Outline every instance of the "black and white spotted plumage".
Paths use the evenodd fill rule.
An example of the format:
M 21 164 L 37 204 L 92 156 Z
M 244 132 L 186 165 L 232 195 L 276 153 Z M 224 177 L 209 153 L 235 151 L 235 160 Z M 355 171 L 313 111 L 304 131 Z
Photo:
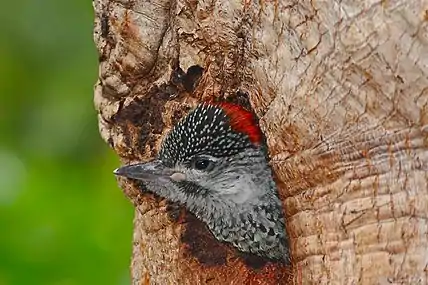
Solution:
M 228 104 L 213 104 L 205 103 L 193 110 L 172 129 L 163 141 L 158 158 L 151 162 L 125 166 L 116 170 L 116 174 L 131 178 L 142 180 L 148 190 L 171 201 L 180 203 L 205 223 L 216 239 L 230 243 L 241 251 L 254 254 L 274 260 L 289 262 L 289 251 L 281 202 L 278 196 L 276 186 L 272 177 L 272 172 L 266 160 L 265 146 L 261 138 L 259 129 L 249 112 L 236 105 Z
M 247 148 L 251 148 L 252 144 L 245 134 L 234 132 L 228 122 L 227 114 L 220 108 L 214 105 L 204 104 L 196 108 L 174 127 L 164 140 L 158 157 L 167 164 L 171 165 L 179 161 L 185 161 L 197 154 L 202 153 L 217 157 L 228 157 L 236 154 Z

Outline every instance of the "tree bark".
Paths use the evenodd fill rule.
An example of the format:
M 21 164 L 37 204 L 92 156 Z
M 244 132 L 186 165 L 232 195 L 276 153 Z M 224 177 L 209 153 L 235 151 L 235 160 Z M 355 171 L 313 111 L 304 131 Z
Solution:
M 197 102 L 214 98 L 234 101 L 253 109 L 267 138 L 272 167 L 275 171 L 284 206 L 292 256 L 292 267 L 269 263 L 260 267 L 236 254 L 229 246 L 216 242 L 202 224 L 188 213 L 172 210 L 168 203 L 139 191 L 137 185 L 120 179 L 120 185 L 137 208 L 134 223 L 134 242 L 131 271 L 133 284 L 427 284 L 428 278 L 428 0 L 354 1 L 318 1 L 156 0 L 95 0 L 95 40 L 100 56 L 99 79 L 95 88 L 95 104 L 98 111 L 101 135 L 122 158 L 124 163 L 148 159 L 156 154 L 163 134 Z M 195 65 L 205 68 L 202 76 L 179 71 Z

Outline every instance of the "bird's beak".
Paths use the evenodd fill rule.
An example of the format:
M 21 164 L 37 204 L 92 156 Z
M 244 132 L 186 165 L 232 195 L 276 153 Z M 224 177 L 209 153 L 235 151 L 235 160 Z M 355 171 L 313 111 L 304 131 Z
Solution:
M 113 173 L 116 175 L 134 179 L 145 181 L 155 181 L 168 179 L 175 174 L 175 171 L 169 168 L 164 166 L 160 160 L 155 160 L 147 162 L 128 165 L 115 169 Z

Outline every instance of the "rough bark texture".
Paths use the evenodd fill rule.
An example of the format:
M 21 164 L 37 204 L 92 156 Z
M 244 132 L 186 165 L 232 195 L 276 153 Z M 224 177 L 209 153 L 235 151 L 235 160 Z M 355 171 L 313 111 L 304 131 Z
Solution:
M 95 90 L 95 104 L 98 109 L 101 135 L 122 158 L 124 163 L 147 159 L 156 154 L 162 135 L 197 102 L 214 98 L 235 101 L 253 108 L 266 135 L 272 163 L 281 191 L 287 219 L 287 231 L 291 238 L 292 268 L 269 263 L 257 269 L 254 261 L 239 257 L 232 248 L 216 242 L 199 222 L 189 214 L 174 210 L 164 201 L 139 193 L 136 186 L 121 179 L 121 186 L 136 206 L 133 253 L 131 271 L 134 284 L 427 284 L 428 277 L 428 0 L 402 0 L 376 1 L 367 0 L 319 1 L 156 0 L 95 0 L 95 41 L 100 54 L 100 74 Z M 201 78 L 191 72 L 180 75 L 179 66 L 184 70 L 196 64 L 205 69 Z

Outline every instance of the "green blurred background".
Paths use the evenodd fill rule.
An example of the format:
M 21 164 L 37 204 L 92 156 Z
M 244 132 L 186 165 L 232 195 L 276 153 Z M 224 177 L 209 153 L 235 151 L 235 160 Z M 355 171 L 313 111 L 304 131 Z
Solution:
M 119 165 L 118 159 L 99 136 L 93 102 L 93 86 L 97 78 L 97 53 L 92 39 L 93 11 L 91 0 L 19 0 L 2 2 L 0 10 L 0 268 L 0 285 L 7 284 L 129 284 L 129 265 L 131 252 L 132 220 L 133 208 L 117 186 L 112 170 Z

